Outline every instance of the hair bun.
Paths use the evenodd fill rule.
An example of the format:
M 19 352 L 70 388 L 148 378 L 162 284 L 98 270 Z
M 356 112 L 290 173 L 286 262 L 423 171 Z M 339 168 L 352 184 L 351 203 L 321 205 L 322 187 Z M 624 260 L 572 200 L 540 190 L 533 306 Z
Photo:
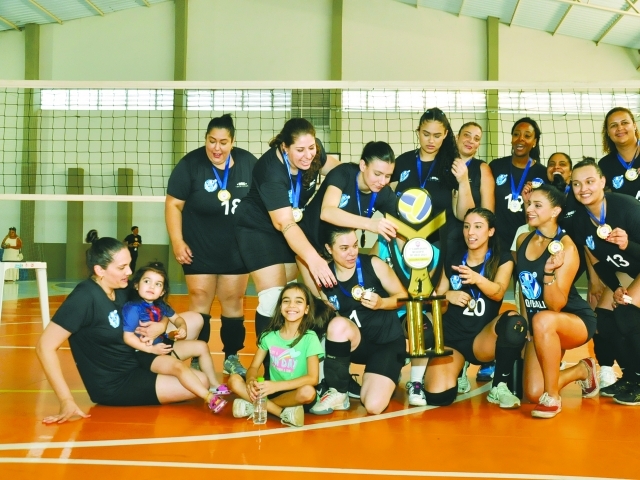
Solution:
M 99 240 L 99 238 L 97 230 L 93 229 L 87 233 L 85 240 L 86 243 L 90 243 L 92 244 Z

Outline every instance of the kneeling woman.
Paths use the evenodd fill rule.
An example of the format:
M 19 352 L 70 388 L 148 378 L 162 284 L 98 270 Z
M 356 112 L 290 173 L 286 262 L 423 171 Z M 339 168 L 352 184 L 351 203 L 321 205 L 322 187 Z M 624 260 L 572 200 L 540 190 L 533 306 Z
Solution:
M 560 389 L 575 380 L 581 385 L 583 398 L 590 398 L 597 395 L 599 390 L 594 358 L 585 358 L 573 367 L 560 371 L 560 362 L 565 351 L 581 346 L 591 339 L 596 329 L 596 317 L 586 301 L 580 297 L 574 285 L 575 276 L 579 266 L 579 257 L 576 246 L 568 235 L 559 227 L 557 222 L 565 199 L 564 194 L 551 186 L 543 185 L 532 192 L 526 210 L 528 224 L 536 230 L 529 233 L 524 233 L 517 239 L 517 272 L 527 316 L 531 324 L 534 340 L 525 347 L 524 377 L 524 393 L 530 400 L 538 402 L 531 415 L 538 418 L 552 418 L 561 411 Z
M 407 296 L 407 292 L 391 268 L 376 256 L 359 255 L 357 233 L 351 228 L 338 228 L 331 232 L 326 248 L 333 260 L 330 264 L 338 281 L 336 286 L 323 289 L 322 295 L 338 310 L 339 315 L 330 321 L 327 328 L 325 349 L 326 353 L 324 369 L 325 379 L 328 389 L 319 402 L 311 409 L 311 413 L 322 415 L 349 408 L 348 386 L 350 378 L 349 367 L 351 362 L 365 365 L 365 369 L 360 397 L 361 401 L 368 413 L 377 415 L 386 409 L 394 391 L 406 357 L 406 346 L 404 333 L 397 315 L 397 299 Z
M 428 405 L 449 405 L 456 399 L 458 375 L 466 361 L 477 365 L 496 359 L 494 383 L 488 398 L 490 402 L 498 404 L 503 408 L 513 408 L 520 405 L 520 401 L 510 390 L 515 390 L 511 377 L 514 362 L 519 358 L 526 339 L 526 320 L 514 311 L 498 315 L 513 269 L 513 261 L 509 252 L 500 252 L 498 239 L 495 230 L 495 216 L 489 209 L 475 208 L 468 211 L 464 218 L 463 234 L 467 247 L 466 251 L 454 253 L 437 290 L 439 294 L 445 294 L 450 305 L 443 317 L 443 327 L 445 344 L 454 351 L 452 356 L 438 357 L 429 360 L 425 376 L 424 399 Z M 415 384 L 413 390 L 414 396 L 422 387 Z

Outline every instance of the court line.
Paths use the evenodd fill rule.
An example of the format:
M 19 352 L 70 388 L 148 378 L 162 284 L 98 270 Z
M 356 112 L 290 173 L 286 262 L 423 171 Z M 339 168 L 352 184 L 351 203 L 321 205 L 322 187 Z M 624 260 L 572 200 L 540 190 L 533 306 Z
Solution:
M 190 436 L 129 439 L 82 441 L 33 442 L 6 444 L 0 444 L 0 451 L 40 449 L 87 448 L 96 447 L 101 447 L 166 444 L 171 443 L 184 443 L 257 437 L 271 435 L 291 434 L 300 432 L 368 423 L 417 414 L 440 407 L 434 406 L 427 406 L 423 407 L 410 407 L 398 411 L 343 420 L 331 421 L 295 428 L 276 428 L 246 432 L 236 432 L 232 433 Z M 463 401 L 490 390 L 491 382 L 469 392 L 458 396 L 455 402 Z
M 214 470 L 261 471 L 304 473 L 318 473 L 352 475 L 387 476 L 418 477 L 480 478 L 493 479 L 551 480 L 630 480 L 607 477 L 595 477 L 534 474 L 464 472 L 391 470 L 339 468 L 293 466 L 217 464 L 185 462 L 122 461 L 116 460 L 68 459 L 38 458 L 14 458 L 0 457 L 0 463 L 9 464 L 13 463 L 73 465 L 90 465 L 165 468 L 206 469 Z

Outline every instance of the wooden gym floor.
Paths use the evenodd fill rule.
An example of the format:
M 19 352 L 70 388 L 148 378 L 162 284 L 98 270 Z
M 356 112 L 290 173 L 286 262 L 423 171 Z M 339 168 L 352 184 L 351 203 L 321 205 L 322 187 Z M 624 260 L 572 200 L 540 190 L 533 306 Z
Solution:
M 34 347 L 42 330 L 37 299 L 4 301 L 0 331 L 0 454 L 2 479 L 120 479 L 197 478 L 201 476 L 235 478 L 324 479 L 396 477 L 524 479 L 640 478 L 640 461 L 637 456 L 640 421 L 640 407 L 620 406 L 608 398 L 582 399 L 577 384 L 563 389 L 563 411 L 553 420 L 535 420 L 529 415 L 534 405 L 526 404 L 515 410 L 503 410 L 485 400 L 490 384 L 475 383 L 476 366 L 468 370 L 473 389 L 448 408 L 408 407 L 404 386 L 398 387 L 385 414 L 368 417 L 357 399 L 352 401 L 350 410 L 321 417 L 306 414 L 304 427 L 297 429 L 286 427 L 273 417 L 261 428 L 249 421 L 232 417 L 230 404 L 218 415 L 211 414 L 200 400 L 160 407 L 98 407 L 89 400 L 68 349 L 59 352 L 66 378 L 80 407 L 92 417 L 49 427 L 41 423 L 41 418 L 58 410 L 58 403 L 36 359 Z M 247 366 L 255 349 L 254 317 L 256 298 L 246 298 L 247 337 L 241 361 Z M 213 313 L 211 348 L 217 370 L 221 372 L 222 358 L 219 336 L 219 307 L 215 305 Z M 590 345 L 568 352 L 564 359 L 572 363 L 589 354 Z M 173 296 L 170 302 L 177 311 L 186 310 L 187 296 Z M 50 296 L 52 314 L 58 308 L 65 296 Z M 404 368 L 402 386 L 408 378 L 409 367 Z

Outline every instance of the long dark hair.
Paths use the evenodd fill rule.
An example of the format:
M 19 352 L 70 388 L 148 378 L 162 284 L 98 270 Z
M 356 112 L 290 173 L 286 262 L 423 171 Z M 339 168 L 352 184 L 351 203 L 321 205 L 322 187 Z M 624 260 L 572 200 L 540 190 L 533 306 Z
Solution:
M 534 130 L 534 134 L 536 141 L 536 145 L 531 150 L 529 154 L 530 157 L 540 163 L 540 150 L 541 130 L 536 121 L 529 117 L 523 117 L 516 121 L 513 126 L 511 130 L 512 135 L 518 125 L 522 123 L 526 123 L 530 125 Z
M 438 122 L 442 124 L 447 134 L 443 141 L 441 146 L 437 153 L 435 158 L 436 164 L 434 168 L 434 174 L 448 189 L 458 189 L 458 183 L 454 175 L 452 174 L 451 169 L 453 162 L 459 155 L 455 137 L 449 121 L 444 112 L 438 108 L 434 107 L 426 110 L 420 118 L 417 130 L 415 131 L 419 133 L 420 129 L 424 123 L 432 121 Z
M 126 248 L 123 242 L 117 239 L 109 237 L 99 238 L 97 230 L 93 229 L 87 233 L 85 240 L 87 243 L 91 243 L 91 247 L 86 252 L 86 264 L 91 275 L 95 275 L 94 267 L 99 266 L 104 269 L 107 269 L 108 265 L 112 263 L 114 255 L 123 249 Z
M 151 271 L 163 277 L 163 293 L 159 298 L 154 301 L 154 304 L 161 301 L 166 303 L 170 290 L 168 274 L 162 262 L 151 262 L 146 265 L 138 269 L 134 274 L 131 280 L 131 285 L 137 286 L 146 272 Z M 134 288 L 132 294 L 135 300 L 141 299 L 137 288 Z
M 282 129 L 269 143 L 269 147 L 275 147 L 279 149 L 283 146 L 289 147 L 296 141 L 298 137 L 309 134 L 316 138 L 316 131 L 313 125 L 307 120 L 303 118 L 292 118 L 285 123 Z M 322 151 L 316 140 L 316 154 L 311 164 L 310 168 L 303 173 L 303 185 L 307 187 L 315 180 L 322 166 L 321 163 Z
M 494 235 L 488 238 L 488 247 L 492 252 L 490 257 L 485 266 L 485 277 L 493 282 L 498 269 L 501 255 L 497 232 L 494 229 Z M 487 221 L 488 227 L 490 229 L 496 227 L 496 217 L 494 213 L 488 209 L 481 207 L 475 207 L 467 211 L 465 215 L 464 220 L 471 214 L 477 214 Z
M 283 297 L 285 293 L 291 290 L 298 290 L 302 292 L 305 298 L 306 303 L 308 307 L 308 311 L 303 317 L 298 327 L 298 335 L 289 346 L 293 347 L 300 341 L 307 331 L 319 327 L 314 323 L 316 322 L 315 309 L 315 298 L 307 286 L 301 283 L 295 282 L 286 285 L 280 294 L 277 304 L 275 308 L 275 312 L 269 323 L 258 339 L 256 344 L 259 346 L 265 336 L 269 333 L 275 331 L 279 331 L 286 323 L 281 311 Z

